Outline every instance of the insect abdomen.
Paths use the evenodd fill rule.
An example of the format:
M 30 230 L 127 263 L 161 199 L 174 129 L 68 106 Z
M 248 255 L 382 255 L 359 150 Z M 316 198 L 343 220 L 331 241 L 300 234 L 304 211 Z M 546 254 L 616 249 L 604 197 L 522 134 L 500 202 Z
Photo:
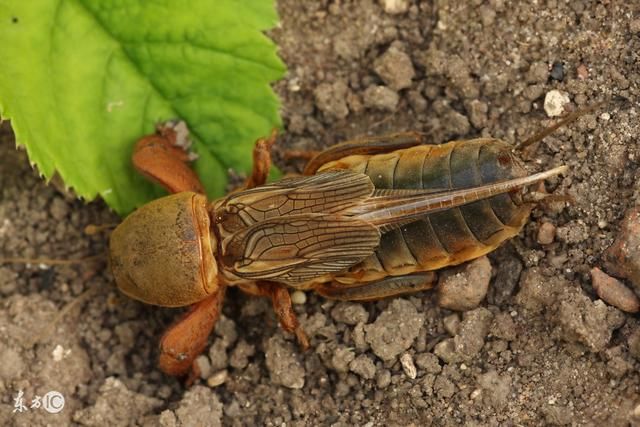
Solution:
M 501 243 L 517 234 L 526 221 L 530 211 L 530 206 L 521 202 L 520 193 L 499 195 L 460 207 L 426 215 L 419 220 L 383 234 L 379 248 L 375 254 L 352 269 L 348 277 L 359 271 L 359 280 L 371 280 L 388 275 L 399 275 L 436 269 L 470 260 L 493 250 Z M 364 172 L 370 177 L 377 189 L 431 189 L 438 191 L 466 188 L 527 175 L 525 169 L 511 153 L 511 147 L 502 141 L 491 139 L 462 140 L 439 145 L 424 145 L 380 155 L 368 156 L 352 156 L 338 161 L 335 166 Z

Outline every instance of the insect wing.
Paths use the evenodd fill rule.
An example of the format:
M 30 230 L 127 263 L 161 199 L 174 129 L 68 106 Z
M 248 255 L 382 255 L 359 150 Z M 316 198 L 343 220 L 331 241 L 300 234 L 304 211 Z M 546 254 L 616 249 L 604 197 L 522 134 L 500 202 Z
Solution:
M 374 253 L 380 242 L 380 231 L 373 225 L 357 219 L 339 215 L 304 214 L 283 218 L 276 218 L 262 221 L 231 237 L 224 247 L 224 261 L 237 276 L 249 279 L 269 279 L 291 284 L 305 282 L 325 274 L 342 271 L 359 262 Z

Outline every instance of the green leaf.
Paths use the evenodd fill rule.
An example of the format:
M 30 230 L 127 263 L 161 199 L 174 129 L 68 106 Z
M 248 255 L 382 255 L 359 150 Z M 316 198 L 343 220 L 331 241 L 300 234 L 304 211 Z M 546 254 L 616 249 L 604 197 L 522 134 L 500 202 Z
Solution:
M 157 196 L 160 191 L 136 174 L 131 165 L 130 157 L 134 142 L 140 137 L 153 131 L 156 123 L 175 118 L 187 121 L 199 158 L 196 165 L 211 197 L 223 195 L 229 167 L 246 172 L 250 170 L 253 141 L 281 125 L 278 113 L 279 103 L 268 83 L 283 76 L 284 66 L 278 57 L 273 42 L 261 33 L 278 23 L 272 0 L 192 0 L 188 2 L 173 0 L 4 0 L 0 5 L 0 115 L 11 120 L 19 144 L 25 146 L 31 160 L 48 179 L 56 172 L 81 196 L 89 200 L 100 194 L 118 213 L 125 213 Z

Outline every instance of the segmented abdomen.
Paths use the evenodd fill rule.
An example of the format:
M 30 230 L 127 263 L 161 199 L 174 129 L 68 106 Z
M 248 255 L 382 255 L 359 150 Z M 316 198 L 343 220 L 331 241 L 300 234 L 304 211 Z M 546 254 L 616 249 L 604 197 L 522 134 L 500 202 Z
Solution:
M 349 273 L 336 279 L 345 282 L 374 280 L 389 275 L 401 275 L 419 271 L 433 270 L 463 262 L 490 252 L 501 243 L 517 234 L 527 220 L 531 208 L 522 202 L 519 193 L 499 195 L 460 207 L 426 215 L 419 220 L 383 234 L 379 248 L 374 255 L 352 268 Z M 493 139 L 476 139 L 463 141 L 455 141 L 440 145 L 423 145 L 386 154 L 369 156 L 355 155 L 325 165 L 322 169 L 344 168 L 362 172 L 370 177 L 377 189 L 431 189 L 438 191 L 466 188 L 527 175 L 519 160 L 512 155 L 510 146 L 502 141 Z

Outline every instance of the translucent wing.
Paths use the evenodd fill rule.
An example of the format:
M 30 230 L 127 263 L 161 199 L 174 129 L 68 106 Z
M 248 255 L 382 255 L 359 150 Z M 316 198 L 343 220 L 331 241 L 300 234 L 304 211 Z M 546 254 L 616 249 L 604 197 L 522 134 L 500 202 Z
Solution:
M 303 214 L 282 218 L 273 218 L 258 223 L 234 235 L 223 243 L 223 261 L 234 275 L 248 279 L 270 279 L 294 285 L 328 273 L 343 271 L 371 255 L 379 245 L 380 233 L 375 226 L 355 218 L 337 215 L 311 214 Z

